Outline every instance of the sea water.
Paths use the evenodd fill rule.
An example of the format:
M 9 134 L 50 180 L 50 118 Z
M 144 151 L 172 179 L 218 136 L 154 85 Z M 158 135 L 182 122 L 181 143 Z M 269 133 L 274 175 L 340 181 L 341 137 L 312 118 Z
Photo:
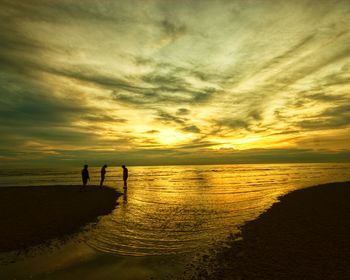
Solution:
M 120 274 L 118 279 L 137 279 L 126 272 L 132 267 L 138 267 L 140 278 L 149 277 L 161 278 L 164 273 L 163 268 L 167 268 L 169 275 L 181 271 L 181 267 L 196 254 L 217 246 L 220 242 L 225 240 L 230 233 L 236 233 L 242 224 L 257 217 L 274 203 L 282 195 L 294 190 L 323 183 L 350 180 L 350 164 L 256 164 L 181 166 L 151 166 L 145 167 L 129 166 L 128 192 L 118 199 L 118 205 L 112 213 L 103 217 L 88 232 L 79 248 L 71 249 L 68 244 L 64 249 L 64 254 L 82 252 L 79 258 L 68 264 L 69 269 L 50 270 L 50 279 L 58 279 L 74 267 L 81 266 L 82 256 L 93 256 L 94 264 L 107 261 L 108 265 L 107 271 L 114 271 L 100 279 L 112 279 L 116 270 Z M 60 169 L 4 169 L 0 171 L 0 186 L 63 185 L 73 185 L 80 184 L 80 167 Z M 108 166 L 105 184 L 122 192 L 122 169 L 118 167 Z M 100 167 L 89 167 L 91 184 L 99 184 Z M 42 280 L 42 271 L 29 269 L 27 273 Z M 91 275 L 87 266 L 77 274 L 88 279 Z M 62 252 L 56 255 L 50 251 L 52 262 L 57 262 L 57 258 L 62 258 Z M 96 277 L 105 275 L 106 270 L 95 269 Z M 35 263 L 35 259 L 21 261 L 29 268 L 31 261 Z M 151 263 L 161 261 L 162 268 Z M 15 271 L 8 264 L 7 271 Z M 22 262 L 17 262 L 13 267 L 20 266 Z M 23 267 L 18 267 L 24 277 Z M 128 263 L 126 267 L 120 265 Z M 16 275 L 20 280 L 20 275 Z

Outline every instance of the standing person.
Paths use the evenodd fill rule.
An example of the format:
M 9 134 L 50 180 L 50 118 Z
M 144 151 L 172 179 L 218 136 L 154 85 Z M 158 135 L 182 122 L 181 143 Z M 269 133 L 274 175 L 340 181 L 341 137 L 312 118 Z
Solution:
M 127 184 L 128 174 L 128 170 L 125 165 L 122 165 L 123 171 L 123 175 L 124 187 L 122 188 L 127 189 Z
M 82 178 L 83 184 L 82 188 L 79 190 L 81 190 L 86 187 L 88 179 L 89 180 L 90 180 L 88 168 L 88 165 L 85 164 L 83 169 L 81 171 Z
M 105 180 L 105 177 L 107 165 L 105 163 L 101 169 L 101 177 L 100 184 L 100 188 L 102 188 L 104 180 Z

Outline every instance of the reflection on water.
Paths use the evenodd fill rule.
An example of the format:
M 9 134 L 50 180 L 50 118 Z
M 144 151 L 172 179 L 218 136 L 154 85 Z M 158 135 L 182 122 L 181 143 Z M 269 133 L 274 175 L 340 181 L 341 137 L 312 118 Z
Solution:
M 129 167 L 130 174 L 128 190 L 119 200 L 119 204 L 111 214 L 101 218 L 97 225 L 83 237 L 86 243 L 64 246 L 55 252 L 46 252 L 36 258 L 32 258 L 2 267 L 0 277 L 23 279 L 30 275 L 32 279 L 114 279 L 117 273 L 119 279 L 147 279 L 152 276 L 156 279 L 163 279 L 164 275 L 181 271 L 181 267 L 196 254 L 225 239 L 230 232 L 235 232 L 238 226 L 247 221 L 255 218 L 276 201 L 278 197 L 292 190 L 321 183 L 350 180 L 350 164 L 303 164 L 263 165 L 181 166 L 151 167 Z M 80 184 L 79 178 L 80 167 L 75 170 L 38 170 L 31 172 L 27 170 L 0 170 L 0 185 L 49 185 L 62 183 L 69 184 Z M 121 169 L 109 167 L 105 184 L 114 187 L 123 192 Z M 93 184 L 99 184 L 99 168 L 89 168 Z M 139 278 L 134 274 L 130 274 L 130 270 L 137 271 Z
M 119 207 L 110 215 L 102 219 L 91 235 L 88 244 L 98 250 L 119 255 L 143 256 L 148 255 L 160 255 L 196 251 L 207 248 L 216 242 L 222 240 L 244 222 L 255 218 L 275 201 L 277 197 L 293 189 L 328 181 L 349 179 L 349 165 L 302 165 L 237 165 L 201 166 L 143 167 L 131 168 L 130 186 L 127 193 L 125 193 Z

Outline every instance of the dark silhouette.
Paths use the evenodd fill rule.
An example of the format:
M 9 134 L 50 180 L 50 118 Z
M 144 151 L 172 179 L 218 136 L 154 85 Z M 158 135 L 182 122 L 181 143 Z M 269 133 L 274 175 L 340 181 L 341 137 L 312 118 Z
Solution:
M 90 180 L 88 168 L 88 165 L 84 165 L 84 167 L 81 171 L 82 178 L 83 184 L 83 185 L 81 189 L 85 188 L 87 184 L 88 180 Z
M 128 188 L 124 187 L 123 199 L 123 203 L 126 204 L 128 199 L 127 196 L 127 189 Z
M 6 260 L 3 253 L 16 250 L 18 252 L 27 252 L 30 247 L 38 245 L 42 248 L 43 244 L 55 244 L 49 241 L 55 239 L 63 241 L 73 234 L 79 232 L 85 226 L 92 222 L 96 222 L 99 217 L 111 213 L 118 204 L 117 200 L 121 195 L 116 189 L 108 188 L 101 190 L 96 188 L 79 193 L 81 186 L 69 185 L 58 185 L 41 187 L 36 186 L 26 187 L 12 187 L 6 188 L 0 187 L 0 279 L 13 279 L 17 277 L 11 272 L 7 278 L 3 263 L 11 261 L 16 258 L 15 254 L 9 254 Z M 29 273 L 25 267 L 25 274 Z
M 105 164 L 101 169 L 101 177 L 100 184 L 100 188 L 102 188 L 104 180 L 105 180 L 105 177 L 107 165 Z
M 128 171 L 128 170 L 125 165 L 122 165 L 123 171 L 123 175 L 124 187 L 122 188 L 126 189 L 127 187 Z

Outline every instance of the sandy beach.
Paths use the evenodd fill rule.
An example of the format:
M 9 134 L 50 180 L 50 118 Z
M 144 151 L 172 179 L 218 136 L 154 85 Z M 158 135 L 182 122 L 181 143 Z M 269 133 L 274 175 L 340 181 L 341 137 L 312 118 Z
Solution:
M 117 198 L 120 194 L 116 190 L 107 187 L 100 189 L 96 186 L 90 186 L 80 193 L 80 186 L 42 186 L 38 187 L 6 187 L 0 188 L 0 252 L 25 249 L 33 245 L 37 245 L 54 238 L 61 238 L 78 231 L 81 227 L 97 220 L 99 216 L 109 214 L 115 207 Z
M 315 279 L 350 279 L 350 189 L 350 182 L 327 184 L 295 191 L 281 198 L 279 203 L 275 204 L 257 219 L 242 226 L 240 238 L 232 237 L 225 249 L 219 250 L 215 257 L 209 260 L 203 261 L 202 268 L 197 276 L 201 279 Z

